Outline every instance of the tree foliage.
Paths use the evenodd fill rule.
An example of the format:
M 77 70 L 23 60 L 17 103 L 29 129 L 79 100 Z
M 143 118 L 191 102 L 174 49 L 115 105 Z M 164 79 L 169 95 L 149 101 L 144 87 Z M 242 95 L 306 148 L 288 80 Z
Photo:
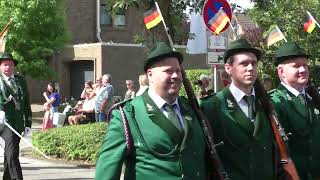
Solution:
M 306 52 L 310 57 L 310 62 L 311 76 L 314 77 L 314 81 L 318 86 L 320 83 L 319 79 L 320 75 L 319 67 L 315 65 L 319 63 L 318 54 L 318 50 L 320 47 L 319 42 L 318 44 L 320 32 L 318 27 L 310 34 L 303 31 L 303 23 L 306 22 L 308 17 L 307 12 L 308 11 L 312 14 L 315 19 L 319 21 L 320 14 L 318 10 L 320 7 L 320 2 L 316 0 L 252 0 L 255 4 L 253 9 L 250 10 L 249 13 L 252 19 L 261 27 L 264 32 L 264 36 L 266 36 L 276 24 L 279 27 L 288 41 L 294 41 L 298 43 Z M 263 48 L 266 54 L 263 64 L 267 64 L 263 70 L 270 74 L 274 74 L 274 72 L 270 72 L 270 69 L 276 69 L 274 68 L 270 68 L 272 65 L 273 53 L 283 41 L 269 47 L 270 48 L 266 47 L 265 43 L 261 42 L 260 46 Z
M 170 33 L 175 43 L 181 44 L 185 44 L 189 36 L 189 32 L 186 32 L 187 28 L 187 21 L 188 17 L 186 13 L 187 6 L 191 10 L 200 11 L 203 5 L 204 1 L 192 0 L 158 0 L 158 2 L 161 12 L 170 31 Z M 123 9 L 127 10 L 130 7 L 134 7 L 139 13 L 141 17 L 141 21 L 140 23 L 143 27 L 143 12 L 147 11 L 149 8 L 153 7 L 155 0 L 107 0 L 108 9 L 111 14 L 115 14 Z M 148 47 L 156 41 L 168 41 L 168 39 L 163 26 L 159 25 L 149 30 L 144 30 L 143 32 L 145 40 L 144 42 Z
M 13 22 L 9 30 L 8 37 L 7 35 L 6 51 L 11 52 L 18 61 L 18 69 L 21 73 L 26 74 L 38 79 L 43 79 L 52 78 L 55 73 L 48 65 L 48 59 L 58 50 L 64 47 L 65 43 L 69 41 L 69 34 L 66 28 L 65 22 L 64 5 L 64 0 L 0 0 L 0 6 L 1 10 L 0 15 L 0 24 L 3 28 L 10 18 L 13 18 Z

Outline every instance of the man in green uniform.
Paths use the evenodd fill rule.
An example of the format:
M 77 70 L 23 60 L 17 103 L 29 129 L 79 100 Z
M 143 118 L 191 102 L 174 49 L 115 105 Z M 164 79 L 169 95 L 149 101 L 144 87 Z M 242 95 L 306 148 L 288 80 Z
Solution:
M 96 180 L 100 180 L 119 179 L 121 175 L 121 169 L 124 162 L 125 164 L 124 179 L 151 180 L 176 180 L 180 179 L 201 180 L 207 179 L 205 149 L 205 140 L 204 135 L 192 108 L 190 106 L 187 99 L 178 96 L 182 82 L 181 65 L 183 58 L 181 53 L 172 51 L 172 49 L 164 43 L 157 43 L 155 47 L 150 53 L 144 65 L 144 69 L 148 77 L 149 83 L 149 88 L 142 95 L 121 103 L 111 112 L 111 118 L 105 139 L 101 147 L 100 154 L 96 167 Z M 122 107 L 127 120 L 124 120 L 121 113 Z
M 217 147 L 216 148 L 226 172 L 231 179 L 236 180 L 270 180 L 275 179 L 274 162 L 274 151 L 272 131 L 263 108 L 260 103 L 259 97 L 254 96 L 257 94 L 253 86 L 257 78 L 257 63 L 262 54 L 259 50 L 254 48 L 244 39 L 239 39 L 230 43 L 228 50 L 224 54 L 225 69 L 231 78 L 231 84 L 227 87 L 220 91 L 216 95 L 199 101 L 200 105 L 206 115 L 212 124 L 215 141 L 217 143 L 223 142 L 224 144 Z
M 309 80 L 308 59 L 307 61 L 308 56 L 295 42 L 287 42 L 280 46 L 276 53 L 276 62 L 278 75 L 281 83 L 277 89 L 272 91 L 270 94 L 279 119 L 286 132 L 292 134 L 289 137 L 289 143 L 288 143 L 292 158 L 296 165 L 299 175 L 302 180 L 307 180 L 320 179 L 320 145 L 319 141 L 320 137 L 320 129 L 319 104 L 316 105 L 312 100 L 312 98 L 306 91 L 306 86 Z
M 18 180 L 23 180 L 22 172 L 19 160 L 19 145 L 20 139 L 8 126 L 4 124 L 4 120 L 19 133 L 23 132 L 26 134 L 30 133 L 32 114 L 29 99 L 27 84 L 23 76 L 19 75 L 14 75 L 14 69 L 17 63 L 17 61 L 13 59 L 12 54 L 5 52 L 0 56 L 0 68 L 1 72 L 0 79 L 0 136 L 4 139 L 5 143 L 4 154 L 4 169 L 3 180 L 9 180 L 13 179 Z

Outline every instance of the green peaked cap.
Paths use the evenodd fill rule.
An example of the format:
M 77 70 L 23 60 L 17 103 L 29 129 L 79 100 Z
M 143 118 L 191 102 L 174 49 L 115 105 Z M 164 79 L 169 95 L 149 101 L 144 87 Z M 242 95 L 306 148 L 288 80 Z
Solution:
M 287 42 L 283 44 L 282 44 L 275 53 L 276 57 L 276 65 L 277 65 L 286 60 L 297 57 L 304 57 L 308 58 L 309 56 L 305 53 L 303 49 L 300 48 L 296 42 Z
M 224 54 L 224 63 L 226 63 L 229 57 L 230 57 L 238 53 L 243 52 L 251 52 L 255 54 L 258 60 L 261 58 L 262 54 L 262 52 L 258 49 L 254 48 L 245 38 L 241 38 L 236 40 L 232 42 L 231 42 L 227 50 Z
M 157 62 L 161 61 L 162 60 L 167 57 L 176 57 L 181 65 L 182 61 L 183 63 L 183 57 L 181 53 L 175 51 L 174 52 L 170 46 L 163 42 L 157 42 L 154 47 L 150 52 L 148 55 L 146 60 L 144 64 L 144 71 L 146 72 L 150 66 L 151 66 Z
M 0 56 L 0 63 L 5 60 L 9 60 L 13 61 L 15 66 L 19 63 L 13 58 L 12 54 L 7 52 L 3 52 Z

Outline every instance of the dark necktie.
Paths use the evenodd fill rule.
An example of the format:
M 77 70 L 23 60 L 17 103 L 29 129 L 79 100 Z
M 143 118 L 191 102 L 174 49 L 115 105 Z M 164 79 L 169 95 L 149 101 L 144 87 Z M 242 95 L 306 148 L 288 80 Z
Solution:
M 300 93 L 298 96 L 298 98 L 303 105 L 306 105 L 306 100 L 304 94 Z
M 166 104 L 164 106 L 165 111 L 168 113 L 168 119 L 180 130 L 182 129 L 179 119 L 174 109 L 176 105 L 177 104 L 172 105 Z
M 248 117 L 250 120 L 254 120 L 255 116 L 254 118 L 254 96 L 252 95 L 248 96 L 245 96 L 243 97 L 246 102 L 247 102 L 248 106 Z

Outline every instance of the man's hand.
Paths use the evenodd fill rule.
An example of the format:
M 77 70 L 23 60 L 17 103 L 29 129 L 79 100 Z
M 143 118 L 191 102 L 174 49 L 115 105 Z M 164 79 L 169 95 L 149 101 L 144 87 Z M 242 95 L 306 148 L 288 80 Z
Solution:
M 5 112 L 4 111 L 0 111 L 0 124 L 4 124 L 5 120 L 6 122 Z
M 31 134 L 31 128 L 29 127 L 25 127 L 24 133 L 23 136 L 29 136 L 27 135 Z

